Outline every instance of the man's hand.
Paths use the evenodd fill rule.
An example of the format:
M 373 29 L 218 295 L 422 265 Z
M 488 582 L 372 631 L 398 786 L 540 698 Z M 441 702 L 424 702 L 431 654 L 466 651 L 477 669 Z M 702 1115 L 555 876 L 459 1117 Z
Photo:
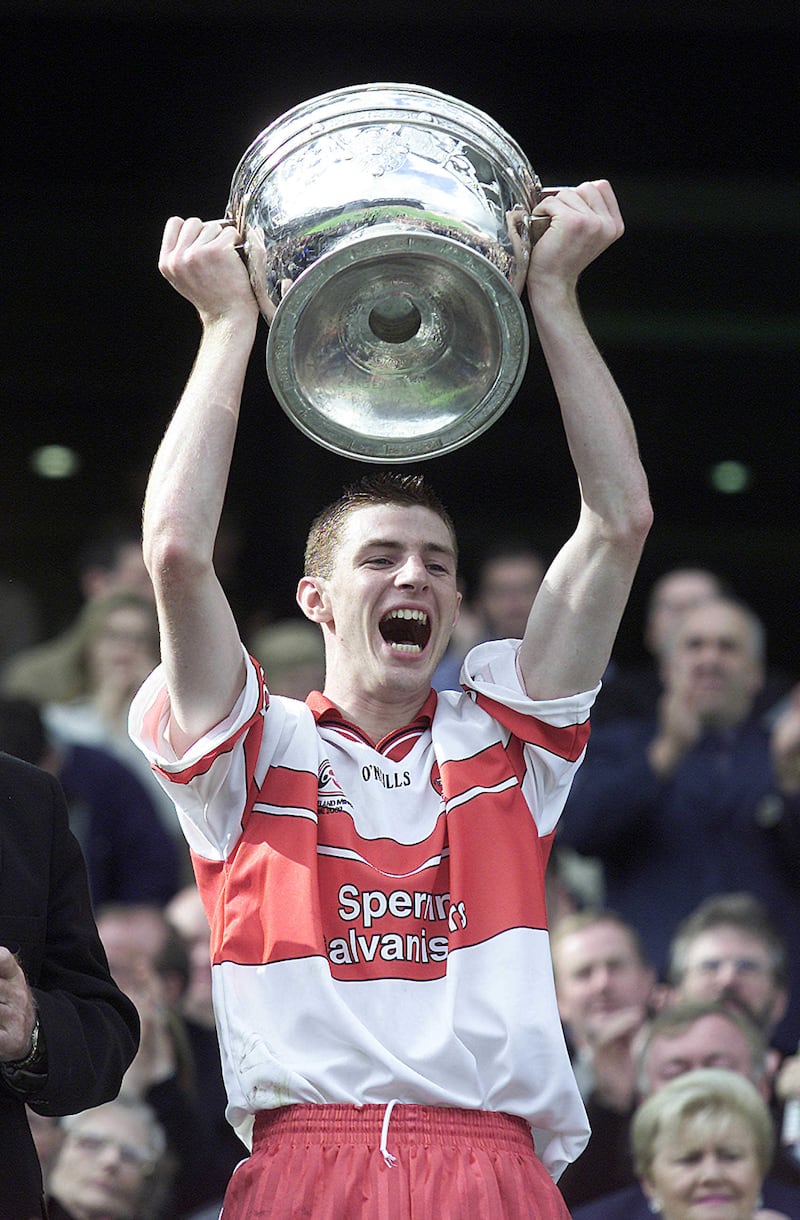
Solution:
M 573 290 L 582 271 L 624 232 L 624 225 L 618 204 L 612 188 L 607 180 L 597 180 L 572 188 L 564 188 L 554 195 L 545 198 L 533 209 L 532 216 L 551 218 L 547 228 L 535 244 L 531 254 L 527 282 L 531 305 L 535 304 L 536 294 L 549 283 L 559 282 Z
M 36 1016 L 35 1005 L 23 971 L 15 957 L 7 948 L 0 946 L 0 1062 L 12 1062 L 24 1059 L 30 1050 Z
M 174 1076 L 177 1071 L 177 1060 L 176 1051 L 170 1028 L 169 1013 L 164 999 L 162 981 L 143 955 L 134 968 L 134 977 L 127 987 L 128 994 L 134 1003 L 140 1018 L 141 1032 L 139 1049 L 124 1078 L 123 1087 L 135 1096 L 145 1097 L 150 1088 Z
M 596 1099 L 609 1109 L 624 1113 L 633 1106 L 636 1096 L 636 1048 L 645 1028 L 648 1014 L 644 1005 L 629 1005 L 610 1014 L 593 1025 L 587 1037 L 592 1054 L 592 1065 L 595 1081 L 594 1092 Z
M 775 1092 L 779 1099 L 784 1102 L 790 1100 L 800 1099 L 800 1053 L 785 1058 L 775 1078 Z
M 159 259 L 159 270 L 178 292 L 196 307 L 205 328 L 224 318 L 257 320 L 259 311 L 246 268 L 236 247 L 241 241 L 236 229 L 217 220 L 204 222 L 196 218 L 183 219 L 177 216 L 169 219 L 164 230 Z
M 780 790 L 786 795 L 794 795 L 800 792 L 800 686 L 796 686 L 792 692 L 786 709 L 777 720 L 772 733 L 771 748 L 773 764 Z
M 657 712 L 658 731 L 649 748 L 649 761 L 655 772 L 663 779 L 669 778 L 687 753 L 698 741 L 704 725 L 699 712 L 695 688 L 690 676 L 684 675 L 672 682 L 659 701 Z

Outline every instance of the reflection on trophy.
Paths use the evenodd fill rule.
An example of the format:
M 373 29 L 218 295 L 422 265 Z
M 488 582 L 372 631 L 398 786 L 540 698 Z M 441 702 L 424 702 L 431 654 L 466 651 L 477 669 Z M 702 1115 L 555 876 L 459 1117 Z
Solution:
M 491 118 L 473 107 L 430 89 L 411 85 L 369 84 L 328 93 L 299 105 L 271 124 L 251 145 L 234 173 L 227 213 L 243 237 L 245 259 L 262 314 L 268 322 L 267 365 L 270 384 L 283 409 L 304 433 L 335 453 L 366 461 L 401 463 L 448 453 L 482 433 L 505 411 L 519 388 L 529 356 L 528 326 L 521 299 L 530 253 L 530 212 L 544 192 L 522 150 Z

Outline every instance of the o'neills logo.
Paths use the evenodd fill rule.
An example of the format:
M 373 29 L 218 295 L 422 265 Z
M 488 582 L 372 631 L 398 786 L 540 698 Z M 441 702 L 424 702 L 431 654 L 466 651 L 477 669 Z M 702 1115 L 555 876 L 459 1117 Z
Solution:
M 330 763 L 326 758 L 320 765 L 318 772 L 318 814 L 327 814 L 337 812 L 345 812 L 352 813 L 352 804 L 345 795 L 336 778 Z
M 353 884 L 344 884 L 339 889 L 337 914 L 342 921 L 361 925 L 349 929 L 344 936 L 331 939 L 328 944 L 328 954 L 332 964 L 340 966 L 372 961 L 425 963 L 444 961 L 448 953 L 448 932 L 454 933 L 467 927 L 467 916 L 464 902 L 454 903 L 449 895 L 399 889 L 386 893 L 381 890 L 360 890 Z M 413 920 L 414 931 L 397 930 L 397 921 Z
M 378 781 L 386 790 L 408 787 L 411 783 L 411 775 L 409 771 L 395 772 L 385 772 L 375 764 L 362 766 L 361 771 L 362 778 L 365 782 Z

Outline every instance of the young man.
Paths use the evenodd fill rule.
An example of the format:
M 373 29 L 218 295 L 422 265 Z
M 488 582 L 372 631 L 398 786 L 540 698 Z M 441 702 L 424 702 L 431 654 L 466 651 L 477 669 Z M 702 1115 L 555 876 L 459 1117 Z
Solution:
M 164 231 L 161 271 L 201 314 L 203 336 L 193 372 L 152 468 L 144 511 L 144 547 L 160 614 L 163 665 L 138 694 L 131 729 L 175 795 L 211 923 L 215 1002 L 232 1122 L 255 1151 L 233 1176 L 225 1201 L 225 1219 L 298 1216 L 400 1217 L 418 1215 L 557 1219 L 567 1215 L 553 1180 L 588 1138 L 585 1115 L 569 1064 L 555 1002 L 544 909 L 544 869 L 551 836 L 587 739 L 589 709 L 613 642 L 652 516 L 629 413 L 581 318 L 575 289 L 581 270 L 623 232 L 618 206 L 607 181 L 565 190 L 537 207 L 551 222 L 533 250 L 528 288 L 539 337 L 558 397 L 582 496 L 578 527 L 553 562 L 533 606 L 522 644 L 486 643 L 467 659 L 468 691 L 435 696 L 430 681 L 458 615 L 455 535 L 448 515 L 419 478 L 373 478 L 320 515 L 312 528 L 297 602 L 322 632 L 326 650 L 326 689 L 303 703 L 270 696 L 259 670 L 247 657 L 211 560 L 258 310 L 231 227 L 173 217 Z

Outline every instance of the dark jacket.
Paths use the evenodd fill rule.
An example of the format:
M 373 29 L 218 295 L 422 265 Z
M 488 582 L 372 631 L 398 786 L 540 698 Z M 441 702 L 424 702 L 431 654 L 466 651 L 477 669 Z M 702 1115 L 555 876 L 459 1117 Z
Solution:
M 46 1046 L 47 1074 L 43 1084 L 28 1093 L 14 1090 L 0 1074 L 0 1145 L 6 1170 L 0 1182 L 0 1214 L 4 1220 L 29 1220 L 44 1215 L 40 1169 L 25 1113 L 25 1102 L 42 1115 L 63 1115 L 94 1107 L 115 1097 L 138 1045 L 139 1021 L 134 1006 L 112 981 L 94 920 L 82 853 L 69 828 L 65 798 L 58 782 L 46 772 L 0 752 L 0 943 L 16 954 L 31 985 Z
M 644 1193 L 637 1184 L 581 1206 L 570 1212 L 574 1220 L 652 1220 L 653 1214 Z M 792 1220 L 800 1220 L 800 1189 L 767 1178 L 764 1182 L 762 1192 L 763 1206 L 782 1212 Z
M 725 732 L 706 734 L 689 750 L 669 780 L 661 780 L 650 766 L 647 749 L 656 732 L 655 721 L 625 720 L 604 726 L 594 732 L 564 809 L 555 841 L 602 862 L 607 904 L 638 930 L 647 957 L 659 973 L 665 972 L 672 938 L 680 922 L 713 894 L 747 890 L 763 903 L 785 940 L 789 951 L 789 1009 L 779 1028 L 770 1036 L 783 1053 L 795 1053 L 800 1035 L 800 798 L 779 796 L 771 759 L 769 730 L 759 721 L 750 719 Z

